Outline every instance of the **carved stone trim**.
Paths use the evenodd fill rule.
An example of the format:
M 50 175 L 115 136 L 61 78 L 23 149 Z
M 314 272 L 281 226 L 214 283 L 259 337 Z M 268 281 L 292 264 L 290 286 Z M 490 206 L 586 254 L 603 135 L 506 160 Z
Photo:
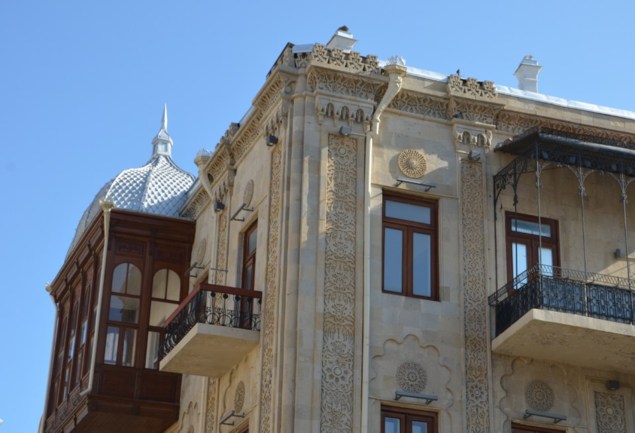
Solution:
M 596 414 L 597 428 L 597 433 L 627 433 L 627 426 L 624 396 L 619 394 L 602 392 L 595 392 L 595 398 L 594 398 Z
M 329 135 L 326 186 L 325 270 L 324 283 L 324 310 L 322 361 L 321 402 L 320 431 L 325 433 L 338 432 L 353 432 L 354 382 L 356 259 L 357 172 L 357 141 L 353 138 Z
M 425 389 L 427 381 L 427 374 L 425 369 L 419 362 L 405 362 L 399 365 L 396 372 L 396 378 L 399 389 L 407 392 L 420 393 Z
M 392 101 L 388 108 L 414 114 L 423 115 L 423 116 L 446 120 L 448 117 L 448 102 L 446 99 L 428 96 L 406 91 L 400 91 Z
M 243 408 L 245 400 L 245 385 L 243 381 L 241 381 L 237 384 L 234 396 L 234 410 L 237 412 L 241 412 Z
M 218 270 L 215 272 L 214 281 L 216 284 L 225 285 L 226 281 L 227 273 L 220 270 L 227 270 L 227 258 L 228 238 L 227 234 L 228 216 L 228 211 L 224 210 L 218 214 L 217 223 L 217 241 L 216 264 L 215 268 Z
M 533 380 L 527 384 L 525 391 L 525 399 L 528 406 L 532 409 L 536 411 L 548 412 L 552 409 L 554 402 L 554 393 L 552 388 L 548 384 L 541 380 Z
M 280 253 L 279 248 L 281 229 L 282 181 L 282 151 L 280 146 L 275 146 L 271 154 L 270 194 L 268 234 L 264 302 L 262 318 L 262 362 L 260 400 L 260 433 L 269 433 L 274 431 L 273 420 L 273 392 L 272 388 L 274 369 L 274 346 L 276 309 L 278 304 L 279 292 L 279 279 L 278 270 Z
M 486 98 L 496 98 L 497 95 L 494 83 L 490 81 L 479 81 L 474 78 L 468 78 L 464 79 L 457 75 L 450 75 L 448 78 L 448 89 L 450 93 L 468 96 Z
M 217 430 L 216 402 L 218 390 L 217 382 L 217 378 L 208 378 L 207 391 L 206 413 L 205 418 L 205 433 L 215 433 Z
M 402 174 L 409 178 L 415 179 L 423 177 L 425 175 L 427 168 L 427 162 L 424 154 L 417 150 L 413 149 L 408 149 L 401 152 L 398 157 L 398 167 Z
M 459 146 L 462 145 L 472 147 L 491 148 L 493 136 L 492 130 L 484 128 L 474 127 L 455 123 L 453 126 L 453 136 L 455 145 Z
M 481 164 L 463 160 L 461 164 L 461 220 L 463 248 L 464 300 L 464 318 L 466 385 L 466 397 L 467 433 L 490 433 L 489 418 L 488 358 L 487 333 L 488 325 L 485 308 L 487 297 L 485 282 L 484 244 L 485 240 L 484 225 L 483 168 Z
M 296 53 L 294 56 L 294 66 L 298 68 L 305 68 L 311 64 L 324 65 L 329 65 L 356 73 L 381 74 L 377 57 L 373 55 L 362 56 L 357 52 L 344 53 L 341 49 L 329 49 L 320 44 L 314 44 L 311 52 L 303 53 Z
M 359 98 L 363 100 L 376 102 L 378 95 L 383 94 L 382 90 L 386 85 L 385 81 L 380 81 L 361 76 L 344 74 L 340 72 L 316 68 L 312 68 L 307 75 L 307 84 L 311 90 L 333 94 Z

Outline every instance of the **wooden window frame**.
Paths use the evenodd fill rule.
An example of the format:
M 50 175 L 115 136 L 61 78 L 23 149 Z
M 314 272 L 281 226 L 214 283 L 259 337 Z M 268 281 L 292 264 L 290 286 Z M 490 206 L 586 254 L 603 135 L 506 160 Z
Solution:
M 512 246 L 515 240 L 524 243 L 528 248 L 528 252 L 535 263 L 529 263 L 528 268 L 537 263 L 537 257 L 540 241 L 544 247 L 550 247 L 553 251 L 553 266 L 560 267 L 559 228 L 558 220 L 544 217 L 539 218 L 534 215 L 530 215 L 512 212 L 505 212 L 505 243 L 508 281 L 514 280 L 514 276 Z M 549 237 L 517 232 L 512 230 L 512 219 L 550 226 L 551 232 L 551 236 Z
M 512 422 L 511 427 L 511 432 L 514 433 L 565 433 L 566 430 L 562 429 L 557 429 L 542 427 L 533 426 L 522 424 Z
M 427 427 L 427 433 L 438 433 L 439 429 L 438 424 L 438 414 L 435 412 L 390 406 L 381 405 L 381 433 L 385 433 L 385 418 L 396 418 L 400 420 L 400 426 L 399 433 L 412 433 L 412 421 L 421 421 L 426 423 Z
M 242 264 L 241 273 L 241 287 L 246 290 L 255 290 L 255 276 L 256 266 L 257 244 L 257 238 L 256 241 L 256 246 L 251 253 L 249 250 L 249 240 L 251 235 L 253 234 L 257 237 L 257 220 L 250 224 L 243 234 Z M 252 270 L 251 280 L 248 285 L 245 283 L 247 279 L 247 270 L 250 266 Z
M 383 191 L 382 216 L 382 292 L 392 294 L 436 301 L 439 301 L 439 285 L 438 222 L 438 200 L 431 199 L 405 194 L 401 194 L 390 191 Z M 384 288 L 384 276 L 385 268 L 384 259 L 386 246 L 385 241 L 386 228 L 398 229 L 403 232 L 402 267 L 402 292 L 391 291 Z M 415 233 L 422 233 L 430 236 L 431 240 L 430 277 L 431 288 L 429 296 L 418 295 L 413 293 L 413 276 L 412 241 Z M 430 223 L 428 224 L 386 216 L 386 205 L 388 201 L 400 202 L 423 207 L 430 209 Z
M 183 283 L 177 271 L 169 266 L 159 266 L 154 272 L 152 276 L 152 285 L 150 289 L 149 314 L 152 314 L 152 309 L 153 301 L 174 304 L 176 309 L 180 304 L 183 297 Z M 159 340 L 158 345 L 161 346 L 164 338 L 165 326 L 157 326 L 151 325 L 149 319 L 146 333 L 146 345 L 144 353 L 144 357 L 143 368 L 156 370 L 160 369 L 158 360 L 156 367 L 149 367 L 146 365 L 150 332 L 157 332 L 159 335 Z M 165 286 L 163 289 L 163 297 L 155 297 L 153 292 L 154 280 L 159 272 L 165 270 L 166 272 Z M 178 297 L 176 301 L 168 299 L 168 287 L 170 272 L 174 272 L 174 273 L 178 279 L 179 285 Z

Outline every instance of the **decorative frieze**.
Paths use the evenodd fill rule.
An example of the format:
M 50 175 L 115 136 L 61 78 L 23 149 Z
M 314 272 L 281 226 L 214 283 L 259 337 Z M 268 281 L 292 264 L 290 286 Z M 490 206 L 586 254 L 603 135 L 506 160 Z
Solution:
M 357 184 L 358 179 L 357 170 L 357 142 L 354 138 L 329 135 L 326 186 L 325 268 L 324 284 L 323 335 L 320 432 L 352 432 L 353 426 L 355 327 L 356 254 Z
M 417 179 L 422 177 L 425 175 L 427 168 L 427 162 L 424 154 L 415 149 L 408 149 L 401 152 L 398 156 L 398 166 L 401 173 L 405 176 L 412 179 Z
M 409 361 L 399 365 L 396 372 L 396 380 L 400 390 L 413 393 L 422 393 L 426 386 L 427 380 L 427 374 L 425 368 L 420 363 Z
M 554 391 L 547 383 L 541 380 L 533 380 L 527 384 L 525 391 L 525 400 L 528 407 L 536 411 L 544 412 L 548 412 L 553 408 L 554 400 Z
M 385 81 L 373 80 L 363 76 L 343 74 L 338 72 L 324 69 L 314 68 L 309 71 L 307 78 L 307 82 L 311 91 L 316 91 L 329 93 L 344 96 L 359 98 L 365 100 L 374 102 L 378 99 L 378 95 L 383 94 L 382 90 L 386 85 Z
M 207 389 L 206 413 L 205 420 L 205 433 L 215 433 L 217 430 L 217 417 L 216 404 L 218 389 L 218 378 L 208 378 Z
M 319 122 L 322 123 L 326 119 L 338 120 L 346 123 L 352 125 L 353 123 L 369 125 L 374 107 L 374 105 L 365 105 L 355 104 L 334 99 L 317 97 L 316 100 L 316 110 Z
M 448 108 L 448 100 L 441 98 L 424 95 L 406 91 L 400 91 L 387 108 L 414 114 L 423 115 L 423 116 L 446 120 L 448 118 L 447 114 Z
M 310 52 L 296 53 L 294 57 L 294 66 L 298 68 L 305 68 L 311 64 L 322 65 L 329 65 L 357 73 L 376 74 L 381 74 L 381 69 L 377 57 L 373 55 L 369 55 L 364 57 L 357 52 L 353 51 L 346 53 L 340 49 L 329 49 L 320 44 L 314 44 Z
M 461 164 L 461 218 L 463 254 L 464 331 L 465 345 L 466 419 L 467 433 L 490 433 L 489 419 L 488 356 L 487 336 L 488 324 L 485 307 L 487 299 L 485 282 L 484 219 L 485 221 L 484 202 L 483 169 L 482 164 L 463 160 Z

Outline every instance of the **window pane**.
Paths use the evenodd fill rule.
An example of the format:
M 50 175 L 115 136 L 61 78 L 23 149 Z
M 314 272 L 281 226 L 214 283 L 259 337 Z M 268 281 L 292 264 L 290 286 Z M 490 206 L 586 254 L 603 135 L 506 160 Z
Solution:
M 116 327 L 109 326 L 107 329 L 105 348 L 104 361 L 105 364 L 116 364 L 117 360 L 117 349 L 118 345 L 119 329 Z
M 145 368 L 154 369 L 158 368 L 158 356 L 160 336 L 158 332 L 153 331 L 149 331 L 148 334 L 147 350 L 146 353 Z
M 399 418 L 395 418 L 385 417 L 384 420 L 384 433 L 400 433 L 400 420 Z
M 253 274 L 254 271 L 252 263 L 248 263 L 250 264 L 247 264 L 244 270 L 244 277 L 245 281 L 243 281 L 243 287 L 241 287 L 245 290 L 253 290 L 253 283 L 254 279 Z
M 151 326 L 162 326 L 164 321 L 171 313 L 175 311 L 179 304 L 156 301 L 151 301 L 151 308 L 149 324 Z
M 431 235 L 419 233 L 413 233 L 413 262 L 412 266 L 413 278 L 413 295 L 422 296 L 431 297 Z
M 427 428 L 427 423 L 422 421 L 413 421 L 412 424 L 412 433 L 427 433 L 428 429 Z
M 546 237 L 551 237 L 551 226 L 547 224 L 538 224 L 537 222 L 533 222 L 522 220 L 516 219 L 512 219 L 511 223 L 512 229 L 515 232 L 529 234 L 538 236 L 539 235 Z
M 112 295 L 111 298 L 108 320 L 130 323 L 137 323 L 139 310 L 139 299 L 124 296 Z
M 134 359 L 136 344 L 136 329 L 123 329 L 123 340 L 122 361 L 121 365 L 126 366 L 134 366 Z
M 553 266 L 553 250 L 550 248 L 542 247 L 540 250 L 540 264 L 548 267 L 542 267 L 541 271 L 543 275 L 553 276 L 553 271 L 551 267 Z
M 254 229 L 248 233 L 248 240 L 247 244 L 248 254 L 250 255 L 256 250 L 257 240 L 257 231 L 258 230 Z
M 402 202 L 388 200 L 386 202 L 385 213 L 385 217 L 396 218 L 427 224 L 431 224 L 431 208 L 420 205 L 410 204 Z
M 114 269 L 113 273 L 112 284 L 111 288 L 112 292 L 121 293 L 125 293 L 125 282 L 127 271 L 128 263 L 124 263 L 119 265 Z
M 140 295 L 141 285 L 141 273 L 139 269 L 134 265 L 130 264 L 128 270 L 127 294 L 137 295 Z
M 401 230 L 390 228 L 385 228 L 384 233 L 384 255 L 383 260 L 384 264 L 383 277 L 383 287 L 385 291 L 401 293 L 403 289 L 403 234 Z
M 166 298 L 169 300 L 178 301 L 180 300 L 180 290 L 181 284 L 180 279 L 177 273 L 172 270 L 168 270 L 167 290 L 167 294 Z
M 161 269 L 155 273 L 153 279 L 152 297 L 155 298 L 164 299 L 165 297 L 166 282 L 167 276 L 167 269 Z
M 513 242 L 512 245 L 512 257 L 513 273 L 515 277 L 527 270 L 528 263 L 527 250 L 527 246 L 521 243 Z

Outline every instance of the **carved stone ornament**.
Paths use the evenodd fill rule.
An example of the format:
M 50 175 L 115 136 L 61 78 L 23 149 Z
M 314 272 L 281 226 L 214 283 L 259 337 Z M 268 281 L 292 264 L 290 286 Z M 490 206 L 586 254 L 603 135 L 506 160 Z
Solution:
M 474 78 L 470 78 L 464 79 L 457 75 L 450 75 L 448 78 L 448 87 L 450 92 L 456 94 L 468 96 L 473 96 L 487 98 L 494 98 L 497 96 L 494 83 L 490 81 L 479 81 Z
M 408 149 L 401 152 L 398 157 L 398 167 L 402 174 L 409 178 L 415 179 L 423 177 L 425 175 L 427 168 L 427 162 L 425 156 L 419 151 L 412 149 Z
M 250 206 L 253 197 L 254 187 L 254 183 L 253 179 L 250 179 L 245 186 L 243 192 L 243 202 L 246 206 Z
M 245 400 L 245 385 L 243 381 L 240 381 L 237 386 L 235 391 L 234 398 L 234 410 L 237 412 L 241 412 L 243 408 Z
M 198 264 L 202 264 L 205 256 L 207 245 L 207 240 L 208 239 L 204 238 L 199 240 L 198 245 L 196 251 L 195 259 Z
M 554 402 L 554 393 L 551 387 L 543 381 L 539 380 L 534 380 L 529 382 L 525 391 L 525 399 L 528 406 L 532 409 L 536 411 L 548 412 L 552 409 Z
M 417 393 L 421 393 L 425 388 L 427 380 L 427 375 L 425 369 L 420 363 L 414 362 L 405 362 L 398 366 L 396 377 L 399 389 L 408 392 Z
M 627 433 L 627 426 L 626 417 L 624 396 L 619 394 L 611 393 L 595 392 L 595 403 L 597 426 L 597 433 Z

